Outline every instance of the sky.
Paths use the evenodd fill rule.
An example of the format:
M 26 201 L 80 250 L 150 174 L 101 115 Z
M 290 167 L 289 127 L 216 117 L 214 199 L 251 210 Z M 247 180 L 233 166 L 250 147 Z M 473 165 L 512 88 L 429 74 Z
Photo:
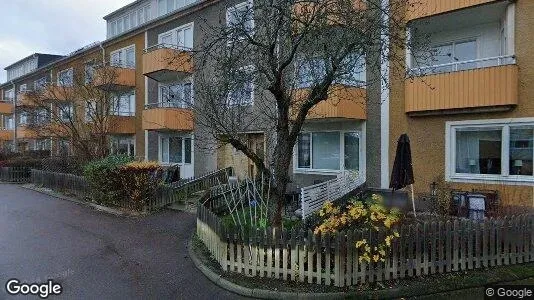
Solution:
M 0 0 L 0 11 L 2 11 L 2 18 L 0 18 L 0 65 L 0 82 L 6 82 L 6 74 L 5 67 L 33 53 L 44 53 L 65 55 L 93 42 L 106 40 L 106 23 L 102 18 L 113 11 L 134 1 L 132 0 Z

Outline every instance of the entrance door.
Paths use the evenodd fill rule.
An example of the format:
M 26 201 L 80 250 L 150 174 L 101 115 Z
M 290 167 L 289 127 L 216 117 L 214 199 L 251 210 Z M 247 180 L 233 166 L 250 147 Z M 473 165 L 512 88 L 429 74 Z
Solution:
M 180 174 L 181 178 L 189 178 L 194 176 L 193 143 L 192 136 L 187 134 L 160 134 L 159 141 L 159 159 L 161 164 L 166 165 L 178 165 L 180 168 Z

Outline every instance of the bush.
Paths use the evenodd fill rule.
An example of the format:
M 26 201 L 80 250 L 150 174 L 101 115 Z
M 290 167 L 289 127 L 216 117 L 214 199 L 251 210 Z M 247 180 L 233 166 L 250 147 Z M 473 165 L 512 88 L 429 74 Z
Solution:
M 65 173 L 77 175 L 82 175 L 84 168 L 84 164 L 79 157 L 74 157 L 70 156 L 68 157 L 47 157 L 42 160 L 42 169 L 46 171 L 60 173 Z
M 0 162 L 0 167 L 18 167 L 22 168 L 25 167 L 29 169 L 33 168 L 34 169 L 41 169 L 42 163 L 41 159 L 30 157 L 22 156 L 18 156 L 20 157 L 14 157 L 7 160 L 1 161 Z
M 100 160 L 89 163 L 84 168 L 84 176 L 88 181 L 92 190 L 93 201 L 108 206 L 116 206 L 140 211 L 154 194 L 156 188 L 160 181 L 155 175 L 162 170 L 158 163 L 152 162 L 134 162 L 129 156 L 113 155 Z
M 336 207 L 330 202 L 326 202 L 320 210 L 318 214 L 322 221 L 314 230 L 315 234 L 324 233 L 336 233 L 343 230 L 352 229 L 360 229 L 369 230 L 374 239 L 370 240 L 364 239 L 356 241 L 355 245 L 361 254 L 359 260 L 369 262 L 373 261 L 376 262 L 385 260 L 386 254 L 395 238 L 399 237 L 398 232 L 392 228 L 399 223 L 401 219 L 401 212 L 397 209 L 388 209 L 383 203 L 383 199 L 377 195 L 372 195 L 372 197 L 363 201 L 352 199 L 345 208 Z M 382 234 L 384 239 L 377 239 L 378 233 Z
M 130 157 L 123 155 L 112 155 L 103 159 L 91 162 L 84 166 L 83 174 L 88 181 L 92 191 L 92 197 L 95 202 L 105 205 L 116 205 L 120 202 L 122 190 L 121 187 L 121 179 L 118 171 L 120 167 L 132 161 Z
M 155 189 L 160 181 L 156 175 L 161 169 L 160 164 L 153 162 L 131 162 L 118 168 L 118 176 L 120 179 L 120 188 L 122 191 L 122 196 L 125 201 L 127 201 L 126 205 L 129 207 L 139 211 L 143 209 L 144 206 L 150 198 L 154 196 Z

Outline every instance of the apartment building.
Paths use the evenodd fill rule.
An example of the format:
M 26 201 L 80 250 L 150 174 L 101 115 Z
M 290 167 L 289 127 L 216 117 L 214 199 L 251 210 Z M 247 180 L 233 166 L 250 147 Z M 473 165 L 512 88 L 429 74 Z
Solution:
M 503 204 L 514 205 L 533 205 L 534 105 L 531 100 L 534 96 L 532 63 L 534 56 L 530 31 L 534 24 L 534 2 L 529 0 L 507 1 L 481 0 L 456 1 L 444 0 L 423 1 L 423 6 L 408 13 L 409 25 L 407 38 L 416 40 L 429 35 L 433 56 L 422 60 L 416 51 L 406 53 L 407 68 L 414 79 L 393 78 L 389 93 L 390 145 L 390 162 L 394 159 L 396 142 L 401 133 L 408 133 L 411 140 L 416 193 L 430 193 L 434 187 L 433 183 L 443 180 L 453 189 L 468 191 L 474 190 L 496 190 Z

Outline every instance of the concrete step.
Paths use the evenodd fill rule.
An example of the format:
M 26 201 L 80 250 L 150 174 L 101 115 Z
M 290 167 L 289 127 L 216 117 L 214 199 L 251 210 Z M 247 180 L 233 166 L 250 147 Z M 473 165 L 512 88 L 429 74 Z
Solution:
M 172 210 L 181 211 L 192 213 L 196 213 L 196 202 L 176 202 L 168 206 L 167 207 L 167 208 Z

